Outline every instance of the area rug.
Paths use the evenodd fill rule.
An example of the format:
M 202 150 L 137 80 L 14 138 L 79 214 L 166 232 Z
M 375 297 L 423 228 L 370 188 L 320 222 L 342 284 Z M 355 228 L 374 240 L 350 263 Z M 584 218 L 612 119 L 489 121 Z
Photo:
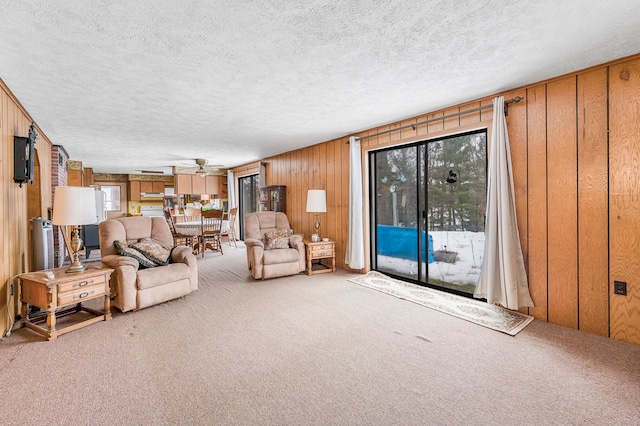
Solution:
M 514 336 L 532 321 L 533 317 L 495 305 L 416 285 L 392 278 L 376 271 L 372 271 L 360 277 L 349 279 L 350 281 L 363 286 L 377 290 L 456 317 L 498 331 Z

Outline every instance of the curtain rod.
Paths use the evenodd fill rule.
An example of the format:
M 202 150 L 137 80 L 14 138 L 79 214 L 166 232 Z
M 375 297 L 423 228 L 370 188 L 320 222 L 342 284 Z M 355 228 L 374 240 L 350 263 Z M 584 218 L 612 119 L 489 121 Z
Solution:
M 455 117 L 479 111 L 488 109 L 493 108 L 493 104 L 454 113 L 440 117 L 430 119 L 421 122 L 403 126 L 383 131 L 373 134 L 360 137 L 357 137 L 357 139 L 361 140 L 393 132 L 404 129 L 411 128 L 415 131 L 417 126 L 427 124 L 433 122 Z M 508 105 L 512 103 L 518 103 L 525 98 L 519 96 L 508 100 L 504 101 L 504 110 L 505 116 L 508 116 Z M 349 144 L 349 141 L 346 141 L 346 144 Z

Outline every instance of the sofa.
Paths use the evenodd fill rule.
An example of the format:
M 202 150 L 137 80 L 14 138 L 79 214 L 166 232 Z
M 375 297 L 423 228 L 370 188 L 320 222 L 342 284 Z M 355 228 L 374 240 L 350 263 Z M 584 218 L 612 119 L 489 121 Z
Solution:
M 248 267 L 253 278 L 262 280 L 277 277 L 297 274 L 305 270 L 305 248 L 300 235 L 293 235 L 286 214 L 281 212 L 269 212 L 250 213 L 244 216 L 244 242 L 246 247 Z
M 198 289 L 198 275 L 197 260 L 190 247 L 182 246 L 173 247 L 173 236 L 164 217 L 124 217 L 104 221 L 99 224 L 101 259 L 103 266 L 114 269 L 110 279 L 112 305 L 125 312 L 144 308 L 186 295 Z M 166 250 L 161 254 L 155 254 L 151 261 L 132 248 L 138 248 L 141 244 L 161 246 Z

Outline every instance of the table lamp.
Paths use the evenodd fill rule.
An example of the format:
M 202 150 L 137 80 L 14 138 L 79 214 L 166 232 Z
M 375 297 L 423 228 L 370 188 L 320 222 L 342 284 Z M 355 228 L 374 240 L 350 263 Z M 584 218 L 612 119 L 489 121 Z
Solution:
M 95 192 L 94 188 L 66 186 L 55 186 L 54 203 L 52 222 L 54 225 L 65 226 L 71 226 L 71 240 L 70 244 L 73 251 L 70 255 L 71 259 L 71 265 L 65 270 L 68 272 L 82 272 L 87 268 L 80 262 L 78 252 L 82 248 L 83 242 L 80 236 L 80 226 L 97 223 Z
M 326 212 L 326 190 L 317 190 L 308 190 L 307 199 L 306 212 L 310 212 L 315 213 L 315 220 L 314 224 L 315 234 L 319 236 L 319 231 L 320 223 L 318 217 L 318 213 L 322 212 L 322 213 Z

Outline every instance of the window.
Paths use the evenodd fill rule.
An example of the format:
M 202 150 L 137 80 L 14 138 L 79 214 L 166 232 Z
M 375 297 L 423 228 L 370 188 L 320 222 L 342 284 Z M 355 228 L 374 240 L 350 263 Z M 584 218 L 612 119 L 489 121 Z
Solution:
M 101 185 L 101 189 L 105 194 L 105 206 L 107 211 L 120 211 L 120 186 L 117 185 L 113 186 L 105 185 Z

